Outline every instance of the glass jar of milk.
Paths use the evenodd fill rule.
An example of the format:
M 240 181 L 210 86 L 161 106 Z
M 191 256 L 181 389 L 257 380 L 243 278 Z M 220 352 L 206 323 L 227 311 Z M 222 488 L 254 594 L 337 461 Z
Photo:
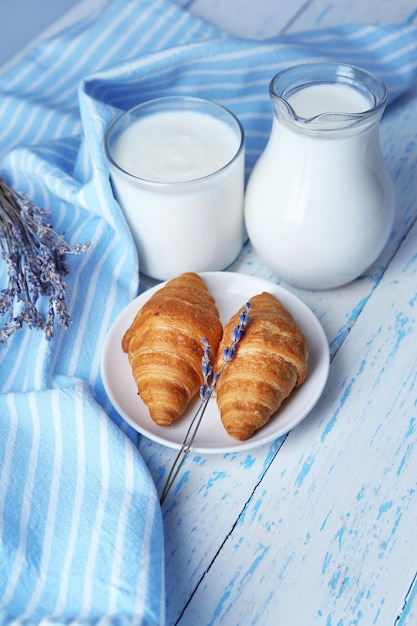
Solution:
M 378 78 L 356 67 L 330 63 L 313 63 L 294 67 L 277 74 L 269 84 L 274 116 L 270 138 L 249 179 L 245 198 L 245 217 L 247 232 L 255 250 L 267 265 L 288 283 L 301 288 L 324 289 L 339 287 L 358 277 L 377 259 L 386 244 L 392 229 L 395 209 L 393 184 L 381 154 L 379 135 L 379 124 L 387 102 L 387 88 Z

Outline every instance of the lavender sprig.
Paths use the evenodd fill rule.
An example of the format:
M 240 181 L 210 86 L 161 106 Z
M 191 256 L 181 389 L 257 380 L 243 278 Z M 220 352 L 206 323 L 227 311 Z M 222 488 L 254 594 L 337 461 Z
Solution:
M 55 321 L 68 329 L 70 318 L 65 299 L 68 288 L 63 277 L 70 273 L 65 258 L 65 254 L 78 254 L 86 251 L 91 243 L 71 245 L 67 243 L 63 235 L 56 232 L 48 220 L 52 216 L 47 210 L 37 207 L 26 195 L 10 188 L 0 176 L 0 246 L 1 258 L 6 262 L 8 281 L 7 286 L 0 290 L 0 316 L 5 318 L 0 329 L 0 342 L 6 345 L 9 337 L 26 324 L 30 328 L 34 328 L 43 331 L 47 340 L 53 338 Z M 47 299 L 47 313 L 43 315 L 38 308 L 43 296 Z
M 231 336 L 231 344 L 223 350 L 222 361 L 222 365 L 219 371 L 213 375 L 213 367 L 211 364 L 210 349 L 206 338 L 202 339 L 204 349 L 204 353 L 202 359 L 202 371 L 204 380 L 200 390 L 200 397 L 203 402 L 210 398 L 216 386 L 218 380 L 226 365 L 234 358 L 238 344 L 247 325 L 250 319 L 251 302 L 247 301 L 245 308 L 241 311 L 238 324 L 234 326 Z
M 230 345 L 223 350 L 222 359 L 222 363 L 219 371 L 213 374 L 214 369 L 211 360 L 210 347 L 206 338 L 202 337 L 203 348 L 202 365 L 203 383 L 200 388 L 200 394 L 201 402 L 191 422 L 181 447 L 176 457 L 166 480 L 160 499 L 160 504 L 162 505 L 175 481 L 180 469 L 191 449 L 191 447 L 200 425 L 209 401 L 214 391 L 220 376 L 227 365 L 235 356 L 238 344 L 250 319 L 251 302 L 249 300 L 246 304 L 240 315 L 239 323 L 233 328 Z

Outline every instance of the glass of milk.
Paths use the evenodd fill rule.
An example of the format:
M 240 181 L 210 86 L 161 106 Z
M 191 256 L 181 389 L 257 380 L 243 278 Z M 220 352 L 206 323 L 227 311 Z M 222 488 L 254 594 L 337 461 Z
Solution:
M 185 271 L 207 271 L 224 269 L 236 258 L 241 249 L 244 238 L 243 204 L 244 194 L 244 131 L 239 121 L 230 111 L 211 101 L 193 97 L 173 96 L 152 100 L 139 105 L 123 114 L 111 124 L 106 134 L 105 145 L 114 193 L 125 215 L 138 250 L 140 271 L 146 275 L 159 280 L 167 280 Z
M 250 175 L 246 191 L 245 210 L 246 228 L 254 248 L 265 263 L 285 281 L 297 287 L 312 289 L 328 289 L 342 286 L 364 273 L 381 253 L 388 240 L 393 225 L 395 204 L 393 183 L 381 153 L 379 133 L 381 120 L 387 101 L 387 89 L 381 80 L 360 68 L 338 63 L 312 63 L 292 67 L 276 75 L 270 83 L 273 117 L 272 128 L 268 143 Z

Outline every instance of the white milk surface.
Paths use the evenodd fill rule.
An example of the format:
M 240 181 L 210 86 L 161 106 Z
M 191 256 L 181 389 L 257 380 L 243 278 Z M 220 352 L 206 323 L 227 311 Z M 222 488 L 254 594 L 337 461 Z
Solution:
M 310 118 L 323 113 L 357 113 L 369 110 L 371 104 L 368 98 L 356 89 L 344 84 L 316 84 L 300 89 L 291 94 L 287 100 L 299 117 Z
M 136 121 L 120 136 L 114 147 L 114 158 L 121 168 L 137 177 L 154 182 L 183 182 L 197 179 L 209 175 L 225 166 L 235 155 L 239 146 L 236 133 L 224 122 L 204 113 L 185 111 L 161 112 Z

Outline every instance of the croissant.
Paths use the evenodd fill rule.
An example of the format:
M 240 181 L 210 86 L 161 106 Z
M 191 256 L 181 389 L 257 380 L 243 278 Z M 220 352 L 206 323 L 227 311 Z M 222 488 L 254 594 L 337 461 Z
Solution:
M 139 394 L 149 410 L 151 417 L 158 425 L 168 426 L 184 413 L 190 401 L 198 392 L 203 381 L 203 375 L 201 369 L 203 350 L 202 337 L 206 338 L 212 353 L 216 354 L 222 333 L 222 327 L 215 301 L 199 274 L 188 272 L 170 281 L 153 295 L 142 307 L 122 339 L 122 348 L 127 353 Z
M 246 440 L 258 429 L 265 425 L 293 390 L 305 380 L 308 360 L 308 344 L 291 315 L 275 297 L 268 293 L 262 293 L 252 298 L 251 303 L 250 319 L 238 344 L 234 357 L 224 368 L 218 380 L 216 390 L 217 401 L 222 422 L 228 434 L 240 441 Z M 219 347 L 216 362 L 216 372 L 221 369 L 223 351 L 230 343 L 231 334 L 235 326 L 239 324 L 240 310 L 225 326 L 222 340 Z

